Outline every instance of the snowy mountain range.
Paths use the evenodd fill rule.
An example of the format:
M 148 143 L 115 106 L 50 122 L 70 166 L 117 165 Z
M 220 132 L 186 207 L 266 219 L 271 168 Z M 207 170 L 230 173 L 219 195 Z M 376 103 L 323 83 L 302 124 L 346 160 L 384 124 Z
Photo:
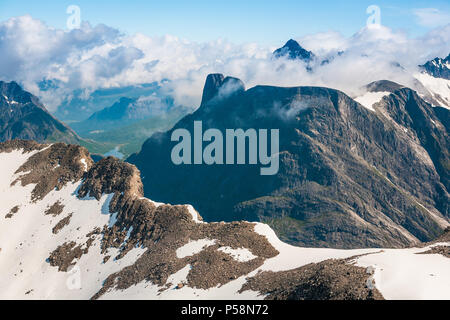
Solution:
M 0 217 L 0 288 L 0 298 L 7 299 L 282 299 L 450 299 L 450 287 L 449 230 L 434 241 L 417 247 L 401 249 L 364 249 L 348 250 L 293 247 L 280 241 L 271 228 L 262 223 L 236 222 L 205 223 L 192 206 L 157 203 L 144 197 L 139 172 L 134 166 L 110 157 L 94 163 L 86 149 L 82 147 L 58 143 L 44 145 L 29 141 L 14 140 L 0 144 L 0 199 L 4 216 Z
M 420 66 L 425 72 L 432 76 L 436 78 L 440 78 L 448 80 L 450 80 L 450 53 L 445 59 L 437 57 L 434 59 L 425 63 L 424 65 Z
M 411 73 L 405 70 L 398 62 L 394 61 L 391 63 L 393 69 L 397 68 L 399 72 L 403 73 L 411 78 L 410 82 L 410 87 L 417 91 L 426 101 L 436 106 L 441 106 L 450 109 L 450 55 L 445 58 L 438 57 L 419 66 L 417 71 Z M 274 51 L 273 56 L 276 58 L 286 58 L 289 60 L 297 60 L 306 63 L 306 67 L 309 72 L 315 72 L 320 68 L 337 59 L 346 55 L 345 51 L 340 51 L 334 55 L 326 57 L 319 57 L 312 52 L 305 49 L 295 40 L 290 39 L 284 46 Z
M 207 75 L 198 109 L 176 106 L 174 91 L 161 89 L 158 82 L 90 90 L 78 89 L 71 92 L 52 115 L 36 96 L 25 90 L 16 82 L 0 82 L 0 286 L 0 299 L 340 299 L 450 299 L 450 148 L 450 101 L 449 56 L 427 61 L 412 72 L 393 60 L 391 67 L 409 81 L 403 83 L 387 80 L 374 81 L 358 89 L 356 95 L 323 86 L 285 86 L 257 85 L 249 88 L 238 78 L 217 73 Z M 174 165 L 170 158 L 172 131 L 183 128 L 193 133 L 193 121 L 203 121 L 204 128 L 280 129 L 280 172 L 273 176 L 261 176 L 255 166 L 196 166 Z M 308 50 L 292 39 L 269 55 L 268 62 L 285 71 L 303 69 L 312 74 L 347 56 L 344 50 L 325 57 Z M 63 84 L 50 80 L 39 83 L 39 89 L 49 95 L 63 88 Z M 194 90 L 185 80 L 175 83 L 186 92 Z M 129 156 L 125 162 L 113 157 L 98 156 L 114 153 Z
M 419 90 L 424 96 L 424 98 L 434 105 L 439 105 L 450 109 L 450 54 L 444 59 L 440 58 L 436 58 L 420 66 L 421 72 L 414 75 L 416 78 L 425 89 L 426 90 Z

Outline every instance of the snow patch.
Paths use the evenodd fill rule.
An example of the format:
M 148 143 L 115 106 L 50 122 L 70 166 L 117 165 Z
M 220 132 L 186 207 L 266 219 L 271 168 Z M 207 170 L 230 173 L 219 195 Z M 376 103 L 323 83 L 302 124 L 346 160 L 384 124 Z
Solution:
M 441 78 L 436 78 L 428 74 L 424 73 L 418 73 L 413 76 L 420 82 L 429 90 L 432 95 L 434 99 L 440 102 L 442 107 L 450 109 L 450 80 L 445 79 Z
M 84 168 L 84 171 L 87 171 L 88 168 L 87 163 L 85 158 L 82 158 L 80 161 L 82 164 Z
M 253 255 L 251 251 L 250 251 L 246 248 L 242 248 L 234 249 L 228 246 L 224 246 L 226 247 L 220 247 L 218 250 L 230 255 L 231 257 L 237 261 L 242 262 L 246 262 L 254 259 L 258 257 L 254 255 Z
M 450 299 L 450 259 L 440 254 L 417 254 L 428 250 L 433 246 L 423 248 L 393 249 L 383 249 L 380 253 L 358 257 L 356 260 L 356 266 L 367 267 L 371 266 L 375 268 L 374 281 L 376 286 L 386 299 L 409 299 L 413 300 L 422 299 L 432 300 L 437 299 Z M 434 245 L 450 245 L 450 243 L 442 243 Z
M 194 222 L 199 223 L 203 223 L 203 221 L 199 220 L 199 216 L 198 212 L 194 209 L 192 205 L 186 205 L 187 208 L 189 212 L 192 216 L 192 220 L 193 218 Z
M 361 96 L 354 99 L 354 100 L 358 102 L 366 108 L 372 111 L 375 111 L 373 107 L 374 104 L 380 102 L 381 100 L 384 96 L 388 96 L 391 92 L 366 92 L 365 94 Z
M 191 241 L 176 250 L 176 253 L 177 257 L 181 259 L 185 257 L 194 255 L 200 252 L 206 247 L 216 244 L 216 240 L 204 239 L 199 239 L 201 240 L 197 240 Z

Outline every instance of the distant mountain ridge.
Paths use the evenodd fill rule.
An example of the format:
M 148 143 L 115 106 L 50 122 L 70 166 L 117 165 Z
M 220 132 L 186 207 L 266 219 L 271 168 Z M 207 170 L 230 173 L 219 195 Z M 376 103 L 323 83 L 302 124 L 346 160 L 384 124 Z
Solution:
M 50 141 L 61 141 L 71 143 L 77 143 L 80 139 L 76 133 L 67 126 L 52 116 L 46 109 L 39 99 L 30 93 L 24 90 L 15 82 L 6 82 L 0 81 L 0 141 L 4 141 L 16 138 L 34 140 L 39 142 Z
M 296 41 L 292 39 L 289 39 L 284 46 L 274 51 L 273 54 L 275 58 L 285 57 L 291 60 L 301 60 L 306 62 L 310 62 L 314 59 L 315 55 L 312 52 L 305 49 Z
M 423 65 L 419 67 L 426 72 L 434 77 L 438 78 L 442 78 L 448 80 L 450 80 L 450 54 L 445 58 L 441 58 L 437 57 L 434 59 L 427 62 Z
M 390 90 L 371 103 L 372 112 L 340 91 L 317 87 L 300 87 L 286 88 L 267 86 L 257 86 L 219 99 L 209 98 L 193 113 L 180 120 L 172 130 L 154 135 L 145 142 L 140 153 L 131 156 L 128 160 L 142 171 L 145 194 L 157 201 L 176 203 L 192 203 L 207 221 L 229 221 L 243 219 L 268 223 L 282 240 L 298 245 L 349 248 L 368 246 L 373 247 L 401 247 L 430 240 L 449 225 L 450 162 L 448 128 L 449 111 L 443 108 L 432 108 L 415 91 L 389 81 L 381 81 L 368 86 L 375 90 Z M 203 121 L 204 130 L 217 127 L 220 131 L 229 128 L 280 129 L 280 170 L 276 176 L 260 176 L 258 168 L 251 165 L 233 166 L 213 165 L 209 166 L 175 165 L 171 162 L 171 133 L 178 128 L 184 128 L 193 133 L 193 121 Z M 205 90 L 220 93 L 223 76 L 213 75 L 206 79 Z
M 400 63 L 396 61 L 391 62 L 392 69 L 398 69 L 398 72 L 403 73 L 411 78 L 410 87 L 419 92 L 424 100 L 435 106 L 441 106 L 450 109 L 450 54 L 445 58 L 436 58 L 425 63 L 419 67 L 422 72 L 418 74 L 409 73 L 406 69 L 402 67 Z M 332 62 L 336 59 L 345 55 L 345 51 L 342 50 L 327 56 L 316 56 L 314 53 L 303 48 L 297 41 L 290 38 L 283 47 L 276 49 L 273 53 L 273 58 L 284 58 L 295 61 L 301 61 L 306 63 L 306 70 L 313 73 L 322 67 Z
M 159 90 L 159 85 L 156 83 L 145 83 L 140 85 L 105 88 L 100 88 L 92 92 L 87 97 L 84 90 L 79 89 L 74 91 L 66 98 L 59 105 L 54 113 L 57 118 L 66 121 L 81 121 L 85 120 L 94 113 L 110 106 L 117 102 L 120 98 L 125 97 L 132 99 L 136 99 L 143 96 L 150 96 Z M 58 87 L 58 82 L 54 83 L 56 81 L 48 81 L 39 84 L 42 91 L 50 89 L 54 89 Z

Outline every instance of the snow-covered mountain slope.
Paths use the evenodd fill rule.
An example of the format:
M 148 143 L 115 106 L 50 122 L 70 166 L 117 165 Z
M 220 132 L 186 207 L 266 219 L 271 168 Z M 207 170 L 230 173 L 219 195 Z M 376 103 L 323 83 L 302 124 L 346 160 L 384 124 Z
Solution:
M 0 209 L 2 213 L 0 217 L 0 298 L 5 299 L 132 299 L 260 299 L 264 298 L 325 299 L 424 299 L 429 298 L 450 299 L 450 263 L 449 254 L 450 240 L 449 232 L 438 241 L 420 248 L 400 249 L 368 249 L 346 250 L 293 247 L 280 241 L 266 224 L 245 222 L 217 223 L 204 223 L 198 213 L 189 205 L 166 205 L 144 198 L 139 172 L 134 166 L 110 157 L 94 163 L 85 148 L 62 144 L 42 145 L 29 141 L 14 140 L 0 144 Z
M 418 73 L 413 76 L 424 86 L 428 92 L 418 92 L 423 95 L 425 99 L 429 98 L 428 101 L 434 105 L 438 105 L 450 109 L 450 80 L 442 78 L 435 77 L 429 74 L 425 73 Z
M 436 106 L 440 106 L 445 108 L 450 109 L 450 54 L 445 58 L 441 58 L 437 57 L 434 59 L 427 62 L 419 67 L 421 72 L 413 74 L 413 76 L 417 81 L 415 89 L 421 94 L 426 101 Z
M 388 95 L 391 93 L 382 91 L 380 92 L 367 92 L 365 93 L 361 96 L 355 98 L 354 100 L 358 102 L 369 110 L 374 111 L 373 105 L 376 103 L 380 102 L 383 97 Z
M 419 66 L 424 72 L 436 78 L 440 78 L 450 80 L 450 54 L 445 58 L 443 58 L 437 57 L 432 60 L 428 61 L 423 65 Z

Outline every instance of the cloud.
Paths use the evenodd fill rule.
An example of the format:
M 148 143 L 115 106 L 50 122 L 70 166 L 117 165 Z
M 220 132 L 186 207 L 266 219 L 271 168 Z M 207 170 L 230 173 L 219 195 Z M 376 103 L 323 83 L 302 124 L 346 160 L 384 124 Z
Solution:
M 428 27 L 435 27 L 444 25 L 450 23 L 450 13 L 446 12 L 443 12 L 438 9 L 434 8 L 420 8 L 415 10 L 414 8 L 413 13 L 416 17 L 418 23 L 423 26 Z
M 297 40 L 306 48 L 314 52 L 318 58 L 312 65 L 314 72 L 307 72 L 305 64 L 299 61 L 272 58 L 273 48 L 251 43 L 237 45 L 221 39 L 205 43 L 192 42 L 172 36 L 150 37 L 140 33 L 127 35 L 105 25 L 92 26 L 85 22 L 77 29 L 66 31 L 52 28 L 28 15 L 0 22 L 0 78 L 8 81 L 15 80 L 24 85 L 26 89 L 39 96 L 50 110 L 54 111 L 63 99 L 69 99 L 75 90 L 81 89 L 87 98 L 95 89 L 159 82 L 162 92 L 173 98 L 176 104 L 197 107 L 200 103 L 202 90 L 207 74 L 218 72 L 241 79 L 247 88 L 257 85 L 295 86 L 306 85 L 324 86 L 339 89 L 351 95 L 357 93 L 360 87 L 372 81 L 386 79 L 409 85 L 412 81 L 411 73 L 416 71 L 417 65 L 437 56 L 446 56 L 450 51 L 450 24 L 434 29 L 421 38 L 409 38 L 406 33 L 395 32 L 385 27 L 363 29 L 349 38 L 333 31 L 310 35 Z M 58 85 L 42 90 L 38 84 L 44 80 L 50 80 Z M 329 59 L 329 64 L 321 65 L 322 59 Z M 399 62 L 403 68 L 397 67 Z

